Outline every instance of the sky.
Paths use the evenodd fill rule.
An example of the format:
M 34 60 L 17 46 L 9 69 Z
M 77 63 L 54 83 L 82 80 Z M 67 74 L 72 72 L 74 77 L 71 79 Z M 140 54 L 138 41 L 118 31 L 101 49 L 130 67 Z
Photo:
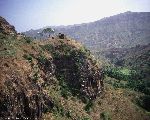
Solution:
M 0 0 L 0 16 L 4 17 L 10 24 L 14 25 L 17 31 L 20 32 L 26 31 L 32 29 L 36 29 L 41 28 L 47 26 L 48 26 L 71 25 L 76 24 L 92 22 L 103 18 L 111 16 L 128 11 L 137 12 L 150 12 L 150 0 Z

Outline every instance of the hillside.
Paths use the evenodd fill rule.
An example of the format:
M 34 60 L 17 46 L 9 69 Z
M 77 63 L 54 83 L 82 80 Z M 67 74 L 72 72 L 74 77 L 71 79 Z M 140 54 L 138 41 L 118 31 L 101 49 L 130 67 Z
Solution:
M 117 48 L 125 48 L 134 47 L 139 44 L 141 45 L 145 45 L 149 43 L 150 35 L 150 13 L 148 12 L 126 12 L 120 14 L 105 18 L 102 19 L 94 22 L 83 24 L 69 26 L 53 27 L 51 28 L 54 28 L 56 33 L 61 32 L 81 42 L 82 43 L 91 50 L 96 51 L 98 51 L 102 49 Z M 34 37 L 38 36 L 37 32 L 43 30 L 41 29 L 37 30 L 34 30 L 28 31 L 24 34 Z
M 146 44 L 148 45 L 138 45 L 134 47 L 128 48 L 114 48 L 100 51 L 96 52 L 96 56 L 103 56 L 109 60 L 114 64 L 120 66 L 129 66 L 136 69 L 136 67 L 138 68 L 144 66 L 144 64 L 148 64 L 150 59 L 149 57 L 150 49 L 150 44 Z
M 54 106 L 57 109 L 62 109 L 62 105 L 58 106 L 60 101 L 63 99 L 68 99 L 68 97 L 73 95 L 81 98 L 79 99 L 84 99 L 85 96 L 88 99 L 94 99 L 103 92 L 103 82 L 101 70 L 100 65 L 91 55 L 89 51 L 85 49 L 82 45 L 73 40 L 65 39 L 60 39 L 59 36 L 54 39 L 43 41 L 34 42 L 31 38 L 20 35 L 6 35 L 2 33 L 0 35 L 0 66 L 1 70 L 0 75 L 1 94 L 0 105 L 0 117 L 4 119 L 10 118 L 14 120 L 17 116 L 20 119 L 26 118 L 33 119 L 37 119 L 41 118 L 43 113 L 53 109 Z M 66 109 L 64 112 L 68 112 Z
M 146 111 L 142 109 L 134 102 L 136 97 L 137 98 L 143 94 L 119 88 L 120 89 L 116 89 L 105 82 L 106 80 L 113 79 L 108 77 L 104 78 L 103 69 L 102 71 L 104 65 L 100 61 L 96 60 L 89 50 L 84 47 L 78 42 L 62 34 L 60 34 L 46 40 L 36 41 L 32 38 L 21 35 L 15 32 L 12 34 L 3 28 L 10 28 L 11 26 L 9 23 L 5 24 L 7 20 L 3 19 L 3 22 L 0 23 L 3 32 L 0 32 L 0 102 L 0 119 L 29 119 L 34 120 L 38 119 L 55 120 L 110 120 L 110 119 L 115 120 L 149 120 L 150 118 Z

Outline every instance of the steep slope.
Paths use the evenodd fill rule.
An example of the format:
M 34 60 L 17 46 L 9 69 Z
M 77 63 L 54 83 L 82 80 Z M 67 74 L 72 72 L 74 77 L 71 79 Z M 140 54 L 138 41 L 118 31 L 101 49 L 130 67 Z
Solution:
M 150 59 L 150 44 L 146 45 L 137 45 L 136 47 L 128 48 L 120 48 L 110 49 L 99 52 L 96 53 L 96 56 L 105 56 L 105 60 L 106 58 L 112 65 L 108 67 L 106 67 L 105 71 L 108 76 L 118 79 L 118 83 L 117 81 L 113 81 L 111 80 L 107 82 L 117 88 L 128 88 L 143 93 L 143 96 L 140 97 L 138 101 L 138 104 L 142 107 L 148 111 L 150 111 L 149 101 L 150 101 Z
M 149 70 L 150 66 L 149 64 L 150 62 L 150 44 L 147 45 L 137 45 L 136 47 L 128 48 L 119 48 L 109 49 L 99 52 L 96 53 L 96 56 L 105 56 L 106 60 L 107 59 L 117 66 L 122 66 L 130 68 L 141 72 L 142 75 L 143 73 L 145 78 L 149 78 L 150 68 Z
M 48 83 L 49 80 L 53 80 L 54 78 L 53 76 L 54 70 L 51 58 L 51 56 L 48 56 L 46 60 L 47 62 L 48 70 L 52 75 L 48 77 L 47 73 L 43 71 L 39 65 L 38 56 L 40 56 L 40 52 L 39 48 L 36 44 L 28 42 L 27 38 L 23 38 L 17 39 L 17 37 L 9 35 L 5 36 L 7 35 L 0 34 L 0 91 L 1 89 L 0 98 L 0 118 L 3 119 L 18 119 L 16 118 L 23 119 L 32 119 L 41 118 L 43 112 L 43 108 L 45 111 L 48 107 L 52 108 L 53 106 L 53 102 L 50 97 L 44 90 L 43 86 Z
M 55 31 L 64 33 L 77 40 L 83 43 L 87 47 L 91 50 L 95 51 L 103 49 L 112 48 L 124 48 L 133 47 L 139 44 L 141 45 L 145 45 L 149 43 L 150 35 L 150 13 L 148 12 L 126 12 L 120 14 L 105 18 L 102 19 L 94 22 L 89 23 L 62 27 L 64 26 L 58 27 L 54 27 Z M 37 31 L 31 30 L 33 31 L 26 32 L 27 34 L 25 35 L 37 36 L 38 29 Z M 32 33 L 32 34 L 29 33 L 33 32 Z
M 59 36 L 54 39 L 42 42 L 34 42 L 31 38 L 20 35 L 15 34 L 11 35 L 10 33 L 6 35 L 4 34 L 7 30 L 4 28 L 0 34 L 0 91 L 1 89 L 0 98 L 0 119 L 14 119 L 18 118 L 20 119 L 24 119 L 28 118 L 33 120 L 42 118 L 42 114 L 46 112 L 54 109 L 55 107 L 59 109 L 57 102 L 63 98 L 67 99 L 69 95 L 77 96 L 81 99 L 94 99 L 103 92 L 103 81 L 101 69 L 100 64 L 92 57 L 91 53 L 80 44 L 73 40 L 67 39 L 60 39 Z M 56 94 L 60 97 L 55 100 Z M 5 25 L 9 28 L 12 27 L 8 24 Z M 3 26 L 3 23 L 0 24 Z
M 90 48 L 96 50 L 98 50 L 102 48 L 113 48 L 128 47 L 132 47 L 138 44 L 145 44 L 149 43 L 150 35 L 149 36 L 150 30 L 150 21 L 149 23 L 150 17 L 150 13 L 141 13 L 131 12 L 128 12 L 106 18 L 103 19 L 92 23 L 86 24 L 73 27 L 67 29 L 67 26 L 66 28 L 58 29 L 58 31 L 62 31 L 67 34 L 78 40 L 83 43 Z

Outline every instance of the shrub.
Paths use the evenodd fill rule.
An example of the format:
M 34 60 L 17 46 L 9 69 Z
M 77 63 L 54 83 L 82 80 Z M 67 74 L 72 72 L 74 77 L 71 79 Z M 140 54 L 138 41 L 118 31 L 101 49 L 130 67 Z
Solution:
M 53 52 L 54 50 L 54 49 L 53 45 L 49 44 L 45 45 L 41 46 L 43 45 L 39 46 L 44 50 L 48 50 L 46 51 Z
M 52 112 L 57 115 L 60 114 L 61 116 L 65 116 L 65 108 L 64 110 L 63 106 L 60 105 L 55 103 L 54 108 L 53 106 Z
M 58 36 L 60 39 L 64 39 L 65 37 L 65 35 L 61 33 L 59 33 Z
M 41 53 L 38 58 L 38 60 L 40 63 L 41 64 L 45 64 L 47 60 L 46 56 L 42 55 Z
M 100 117 L 104 120 L 111 120 L 110 116 L 108 112 L 102 112 L 100 115 Z
M 26 53 L 23 57 L 30 62 L 32 62 L 32 56 L 30 55 L 26 55 Z
M 67 100 L 69 95 L 70 97 L 71 95 L 71 94 L 68 90 L 70 89 L 61 87 L 61 93 L 62 97 L 66 98 Z
M 140 97 L 139 101 L 138 99 L 138 104 L 143 108 L 150 112 L 150 95 L 147 95 Z
M 67 111 L 66 114 L 66 115 L 69 119 L 71 116 L 71 111 Z
M 57 77 L 59 81 L 59 84 L 61 88 L 61 96 L 67 99 L 68 99 L 68 96 L 71 96 L 70 88 L 69 87 L 65 81 L 65 77 L 62 75 L 58 75 Z
M 31 43 L 32 42 L 32 38 L 30 37 L 25 37 L 26 43 Z
M 81 99 L 83 103 L 88 104 L 89 100 L 89 98 L 85 96 L 81 96 L 80 99 Z
M 0 33 L 0 39 L 5 39 L 6 37 L 4 34 Z
M 93 106 L 94 105 L 92 100 L 89 100 L 89 101 L 84 108 L 86 112 L 87 110 L 88 114 L 91 110 Z

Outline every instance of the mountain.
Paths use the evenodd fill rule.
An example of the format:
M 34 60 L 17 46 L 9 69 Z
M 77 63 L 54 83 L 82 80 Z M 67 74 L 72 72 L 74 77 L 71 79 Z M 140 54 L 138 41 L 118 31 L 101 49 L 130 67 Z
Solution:
M 130 91 L 125 89 L 116 89 L 111 86 L 104 81 L 109 80 L 114 80 L 114 78 L 104 77 L 103 68 L 104 66 L 101 61 L 96 60 L 89 50 L 87 49 L 80 43 L 75 40 L 69 38 L 63 34 L 59 34 L 50 39 L 37 41 L 32 38 L 19 34 L 13 30 L 14 34 L 8 32 L 8 28 L 13 27 L 7 22 L 1 22 L 0 27 L 2 28 L 0 32 L 0 101 L 0 119 L 23 119 L 38 120 L 42 119 L 49 120 L 105 120 L 111 119 L 120 120 L 120 119 L 127 120 L 149 120 L 150 117 L 145 110 L 138 107 L 134 99 L 143 95 L 134 91 Z M 7 26 L 7 30 L 6 27 L 1 26 Z
M 94 51 L 98 51 L 102 49 L 117 48 L 125 48 L 134 47 L 139 44 L 140 45 L 145 45 L 149 43 L 150 43 L 150 13 L 148 12 L 127 12 L 109 17 L 104 18 L 100 20 L 94 22 L 76 25 L 69 26 L 53 27 L 57 33 L 61 32 L 81 42 L 82 43 L 91 50 Z M 41 30 L 33 30 L 25 33 L 25 34 L 30 36 L 35 37 L 37 36 L 36 32 Z
M 138 69 L 140 68 L 141 70 L 144 66 L 148 68 L 150 67 L 149 65 L 150 59 L 150 44 L 146 44 L 148 45 L 138 45 L 134 47 L 128 48 L 116 48 L 108 49 L 103 51 L 97 52 L 97 56 L 103 56 L 109 60 L 114 64 L 118 66 L 129 66 L 131 68 Z

